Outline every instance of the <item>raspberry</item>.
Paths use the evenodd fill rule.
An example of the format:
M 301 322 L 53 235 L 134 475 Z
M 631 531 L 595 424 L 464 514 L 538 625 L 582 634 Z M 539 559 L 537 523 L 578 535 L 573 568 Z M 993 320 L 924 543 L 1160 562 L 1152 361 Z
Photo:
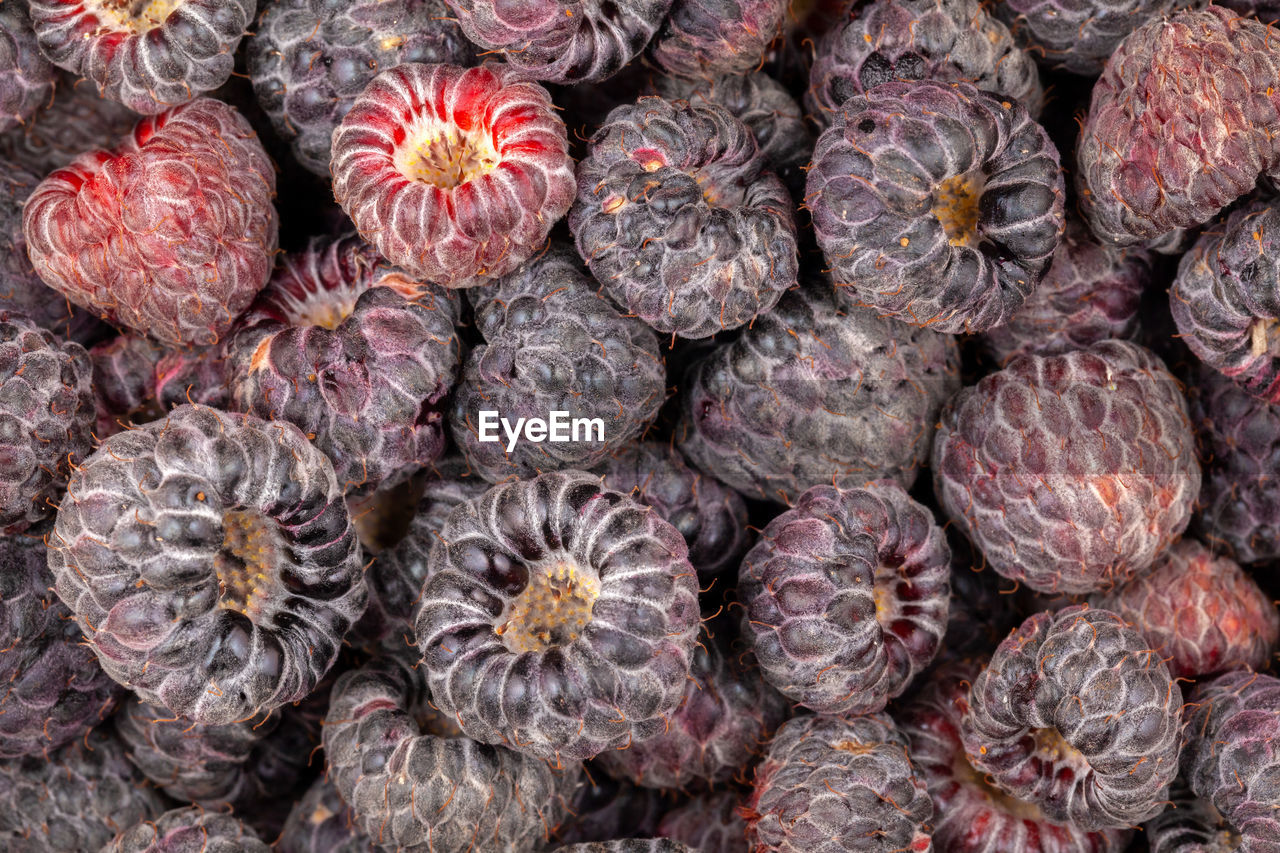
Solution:
M 673 0 L 631 0 L 625 3 L 603 0 L 447 0 L 468 39 L 490 51 L 501 52 L 505 60 L 529 78 L 557 83 L 599 82 L 613 75 L 640 53 L 663 21 Z
M 184 405 L 162 420 L 108 438 L 74 473 L 51 539 L 49 562 L 61 598 L 67 602 L 107 673 L 146 700 L 205 724 L 226 724 L 307 696 L 334 661 L 341 637 L 364 610 L 366 597 L 357 545 L 331 464 L 294 426 Z
M 1241 669 L 1198 684 L 1187 707 L 1185 741 L 1181 758 L 1183 775 L 1194 794 L 1212 806 L 1238 838 L 1240 851 L 1269 850 L 1280 837 L 1276 808 L 1280 795 L 1276 745 L 1280 732 L 1280 680 Z
M 1159 552 L 1187 526 L 1201 479 L 1185 402 L 1174 379 L 1155 355 L 1133 343 L 1105 340 L 1088 349 L 1051 356 L 1022 356 L 958 394 L 943 413 L 933 452 L 935 492 L 944 509 L 1001 575 L 1046 593 L 1086 593 L 1117 585 L 1146 570 Z
M 605 489 L 596 477 L 568 470 L 495 486 L 478 499 L 461 504 L 451 513 L 432 551 L 414 625 L 433 701 L 443 713 L 455 717 L 465 734 L 484 743 L 502 743 L 544 759 L 578 760 L 657 735 L 683 700 L 699 623 L 696 575 L 688 561 L 685 542 L 674 527 L 622 494 Z
M 1190 390 L 1191 417 L 1198 431 L 1205 474 L 1197 508 L 1196 525 L 1202 538 L 1216 550 L 1224 550 L 1241 563 L 1261 563 L 1280 558 L 1280 525 L 1276 521 L 1280 507 L 1280 409 L 1245 392 L 1239 385 L 1211 368 L 1201 367 Z
M 647 838 L 655 835 L 660 821 L 669 807 L 669 792 L 635 786 L 607 775 L 602 769 L 593 766 L 594 762 L 586 762 L 582 777 L 569 806 L 570 817 L 557 833 L 557 838 L 564 843 L 580 843 L 605 839 L 630 837 Z
M 316 781 L 301 800 L 295 803 L 289 814 L 276 848 L 281 853 L 370 853 L 374 845 L 355 825 L 355 817 L 330 780 L 323 778 Z
M 729 569 L 735 569 L 748 546 L 747 507 L 739 494 L 690 468 L 680 452 L 668 444 L 637 441 L 620 449 L 595 469 L 601 473 L 608 488 L 628 494 L 641 504 L 654 508 L 660 516 L 678 529 L 688 544 L 690 561 L 701 577 L 713 576 Z
M 470 65 L 476 49 L 466 40 L 443 0 L 362 0 L 339 4 L 324 0 L 276 0 L 267 5 L 259 20 L 256 33 L 247 43 L 247 63 L 255 94 L 280 138 L 290 143 L 297 161 L 313 173 L 328 178 L 332 134 L 356 98 L 378 72 L 407 62 Z
M 48 532 L 43 526 L 24 536 L 0 537 L 0 646 L 6 651 L 0 657 L 0 683 L 6 685 L 0 699 L 0 758 L 10 759 L 26 755 L 46 755 L 82 735 L 111 714 L 120 691 L 118 685 L 103 672 L 65 606 L 51 591 L 52 579 L 48 571 L 45 544 L 39 536 Z
M 701 853 L 748 853 L 746 822 L 740 813 L 740 799 L 736 792 L 726 790 L 693 798 L 686 804 L 667 813 L 663 818 L 658 830 L 658 835 L 678 841 Z
M 951 596 L 946 629 L 935 662 L 986 658 L 1020 621 L 1018 610 L 1011 604 L 1010 595 L 1017 589 L 992 570 L 987 568 L 980 552 L 950 525 L 945 528 L 952 555 L 950 582 Z
M 480 850 L 507 853 L 536 849 L 566 814 L 565 793 L 571 789 L 578 773 L 575 766 L 557 772 L 550 764 L 501 747 L 483 745 L 443 730 L 455 720 L 432 713 L 425 691 L 423 672 L 406 659 L 388 658 L 381 664 L 342 674 L 335 685 L 323 732 L 330 777 L 354 813 L 359 828 L 378 845 L 399 850 L 447 853 Z
M 113 150 L 88 152 L 45 178 L 29 197 L 24 212 L 24 227 L 31 261 L 45 282 L 79 305 L 167 344 L 210 344 L 220 339 L 267 281 L 277 241 L 278 219 L 272 200 L 276 183 L 271 163 L 248 122 L 231 107 L 219 101 L 203 98 L 141 121 Z
M 338 238 L 313 238 L 304 251 L 287 255 L 252 308 L 242 318 L 229 346 L 230 389 L 235 408 L 267 419 L 290 422 L 302 429 L 331 460 L 346 492 L 358 495 L 398 482 L 443 452 L 442 402 L 455 380 L 461 348 L 454 332 L 459 307 L 456 294 L 417 281 L 384 263 L 359 237 Z
M 554 113 L 547 90 L 523 79 L 517 70 L 496 63 L 468 69 L 452 65 L 407 63 L 379 73 L 360 95 L 333 134 L 332 172 L 334 196 L 364 236 L 387 259 L 419 279 L 452 287 L 469 287 L 513 272 L 539 250 L 553 225 L 568 210 L 574 194 L 573 163 L 568 155 L 565 125 Z
M 881 711 L 935 656 L 946 626 L 949 597 L 950 550 L 931 514 L 895 483 L 884 481 L 848 491 L 817 485 L 804 493 L 792 508 L 774 518 L 761 534 L 761 541 L 743 558 L 737 594 L 743 605 L 742 630 L 750 638 L 765 678 L 785 695 L 820 713 L 843 714 Z
M 1150 853 L 1231 853 L 1240 849 L 1241 838 L 1225 822 L 1212 805 L 1195 797 L 1180 779 L 1173 787 L 1170 807 L 1146 823 L 1143 827 Z
M 1271 227 L 1280 228 L 1280 208 L 1257 202 L 1234 211 L 1221 224 L 1206 230 L 1181 260 L 1170 293 L 1169 306 L 1181 338 L 1199 359 L 1231 378 L 1249 393 L 1273 403 L 1280 402 L 1280 341 L 1276 327 L 1280 319 L 1280 263 L 1272 257 L 1280 248 L 1280 242 L 1271 233 Z
M 1229 0 L 1218 5 L 1235 12 L 1241 16 L 1248 16 L 1256 18 L 1265 24 L 1274 24 L 1280 22 L 1280 8 L 1274 0 Z
M 228 814 L 211 813 L 194 806 L 170 810 L 153 820 L 148 819 L 126 830 L 102 849 L 101 853 L 270 853 L 270 847 L 259 839 L 255 833 L 237 819 Z
M 469 353 L 450 413 L 450 429 L 454 440 L 477 473 L 494 482 L 513 476 L 522 477 L 569 467 L 590 468 L 639 435 L 655 418 L 666 394 L 666 378 L 656 335 L 637 319 L 620 315 L 593 291 L 595 286 L 570 248 L 556 246 L 518 271 L 468 296 L 475 309 L 475 325 L 485 340 Z M 519 431 L 519 422 L 565 412 L 559 428 L 550 422 L 541 442 L 533 435 L 513 441 L 485 411 L 492 412 Z
M 255 12 L 256 0 L 158 0 L 146 3 L 128 3 L 117 0 L 29 0 L 32 20 L 41 49 L 53 63 L 96 84 L 101 95 L 121 103 L 140 114 L 158 114 L 221 86 L 232 74 L 235 51 Z
M 1074 606 L 1055 612 L 1037 612 L 1006 638 L 973 684 L 963 705 L 962 738 L 969 762 L 1012 796 L 1034 804 L 1049 821 L 1072 824 L 1082 830 L 1129 827 L 1160 812 L 1177 771 L 1182 693 L 1163 662 L 1142 636 L 1111 611 Z
M 156 418 L 154 371 L 164 351 L 149 339 L 138 335 L 124 334 L 92 347 L 89 352 L 92 363 L 93 383 L 97 414 L 94 436 L 99 441 L 126 428 L 133 422 L 145 422 Z
M 682 418 L 676 433 L 679 448 L 694 465 L 746 495 L 787 504 L 812 485 L 831 484 L 845 489 L 887 476 L 909 486 L 928 457 L 937 415 L 945 399 L 959 387 L 959 356 L 954 339 L 923 328 L 911 327 L 863 309 L 839 310 L 830 283 L 813 281 L 786 293 L 773 311 L 761 317 L 732 342 L 717 347 L 687 370 L 683 383 Z
M 1077 160 L 1082 166 L 1076 176 L 1082 211 L 1096 237 L 1117 244 L 1132 244 L 1162 236 L 1177 228 L 1197 226 L 1255 186 L 1259 176 L 1280 168 L 1280 152 L 1272 138 L 1280 119 L 1280 51 L 1266 25 L 1213 5 L 1151 20 L 1127 36 L 1109 59 L 1092 93 L 1092 100 L 1078 143 Z
M 1087 832 L 1071 824 L 1051 822 L 1035 804 L 1011 797 L 989 783 L 967 760 L 961 737 L 961 727 L 970 684 L 979 675 L 979 666 L 958 661 L 944 667 L 899 714 L 900 725 L 910 741 L 911 758 L 934 803 L 933 844 L 939 853 L 1001 853 L 1006 850 L 1021 853 L 1122 853 L 1131 832 L 1113 828 Z
M 163 410 L 171 410 L 184 403 L 204 405 L 222 409 L 230 409 L 229 377 L 225 348 L 222 344 L 206 347 L 194 347 L 164 352 L 155 366 L 153 376 L 155 399 Z
M 933 813 L 932 803 L 908 756 L 906 737 L 883 714 L 844 718 L 802 715 L 787 722 L 778 731 L 763 762 L 756 769 L 754 787 L 746 812 L 749 842 L 753 850 L 781 853 L 840 853 L 856 851 L 928 853 L 932 848 L 928 829 Z
M 1078 218 L 1069 215 L 1063 236 L 1041 281 L 1006 323 L 984 333 L 983 342 L 1001 364 L 1018 355 L 1032 353 L 1050 355 L 1088 347 L 1101 340 L 1134 338 L 1137 332 L 1139 305 L 1144 290 L 1155 278 L 1155 255 L 1140 247 L 1124 249 L 1096 241 Z
M 1016 101 L 1001 100 L 966 83 L 885 83 L 868 94 L 850 97 L 816 144 L 806 184 L 806 204 L 812 213 L 815 236 L 839 286 L 848 286 L 853 301 L 902 320 L 944 332 L 982 332 L 1005 323 L 1031 293 L 1049 265 L 1064 228 L 1064 186 L 1057 149 L 1044 131 Z
M 743 325 L 772 308 L 797 277 L 797 240 L 790 196 L 777 176 L 768 170 L 749 127 L 715 103 L 673 101 L 645 96 L 635 103 L 615 108 L 589 141 L 589 152 L 578 168 L 578 195 L 568 219 L 579 252 L 612 300 L 660 332 L 698 339 Z
M 666 729 L 645 740 L 631 743 L 625 749 L 605 750 L 596 759 L 597 764 L 613 775 L 646 787 L 680 789 L 724 783 L 743 776 L 775 729 L 788 717 L 789 702 L 760 679 L 753 654 L 732 650 L 727 642 L 708 639 L 693 651 L 691 671 L 680 706 L 670 715 Z
M 43 99 L 38 110 L 24 124 L 22 128 L 0 136 L 0 156 L 37 175 L 43 175 L 67 165 L 79 155 L 107 144 L 114 145 L 118 139 L 131 131 L 139 119 L 138 114 L 118 103 L 102 98 L 88 86 L 79 85 L 80 80 L 66 72 L 59 71 L 52 97 Z
M 809 75 L 809 88 L 805 95 L 806 106 L 820 126 L 826 128 L 837 118 L 847 101 L 864 94 L 882 83 L 893 81 L 937 80 L 942 83 L 969 82 L 981 90 L 1019 101 L 1033 117 L 1040 114 L 1044 95 L 1036 65 L 1030 54 L 1017 45 L 1005 24 L 991 16 L 977 0 L 878 0 L 842 10 L 843 21 L 830 26 L 819 40 Z
M 27 123 L 41 105 L 49 100 L 53 93 L 55 78 L 55 69 L 40 51 L 25 3 L 11 2 L 0 8 L 0 134 Z
M 1008 24 L 1016 40 L 1046 68 L 1091 77 L 1101 74 L 1108 59 L 1127 35 L 1148 21 L 1188 4 L 1187 0 L 1130 0 L 1120 3 L 1091 0 L 1081 3 L 1066 3 L 1059 0 L 998 0 L 993 11 L 996 16 Z
M 0 847 L 12 853 L 67 853 L 71 851 L 97 851 L 115 835 L 136 822 L 158 816 L 166 806 L 126 759 L 124 747 L 101 726 L 46 756 L 34 755 L 0 764 Z
M 649 52 L 654 63 L 671 75 L 695 79 L 708 79 L 716 75 L 743 75 L 760 67 L 769 46 L 779 34 L 788 9 L 787 0 L 674 0 L 663 25 L 654 38 Z
M 1280 615 L 1271 599 L 1232 559 L 1215 555 L 1195 540 L 1184 539 L 1159 556 L 1150 572 L 1133 579 L 1123 587 L 1100 598 L 1099 605 L 1114 612 L 1142 633 L 1176 677 L 1196 678 L 1238 668 L 1262 669 L 1267 665 L 1280 637 Z
M 23 315 L 0 308 L 0 536 L 21 532 L 52 514 L 58 497 L 77 463 L 91 452 L 96 412 L 92 389 L 92 362 L 87 352 L 78 343 L 62 341 Z

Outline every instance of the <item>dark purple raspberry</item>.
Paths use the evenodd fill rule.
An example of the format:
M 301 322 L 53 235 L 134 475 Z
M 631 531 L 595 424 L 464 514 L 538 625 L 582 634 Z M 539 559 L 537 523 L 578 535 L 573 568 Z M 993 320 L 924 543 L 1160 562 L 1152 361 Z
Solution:
M 438 457 L 444 448 L 442 401 L 455 382 L 461 347 L 453 329 L 458 317 L 458 296 L 442 288 L 421 282 L 384 262 L 364 240 L 352 237 L 313 239 L 304 251 L 287 254 L 254 305 L 242 318 L 229 347 L 230 391 L 236 409 L 298 426 L 332 462 L 346 492 L 359 495 L 397 482 Z
M 342 636 L 363 611 L 367 599 L 358 547 L 331 463 L 293 425 L 184 405 L 165 418 L 108 438 L 73 474 L 51 538 L 49 562 L 61 598 L 68 603 L 107 672 L 147 701 L 206 724 L 226 724 L 307 696 L 335 660 Z
M 1007 795 L 993 785 L 967 761 L 961 735 L 961 725 L 971 682 L 978 676 L 979 666 L 958 660 L 940 671 L 898 715 L 900 726 L 909 739 L 912 760 L 934 803 L 933 842 L 936 853 L 1122 853 L 1131 832 L 1113 828 L 1088 832 L 1072 825 L 1050 821 L 1036 805 Z
M 45 755 L 78 738 L 111 714 L 121 688 L 103 672 L 65 605 L 52 592 L 53 579 L 48 570 L 46 548 L 40 537 L 48 531 L 42 527 L 23 535 L 0 537 L 0 647 L 4 650 L 0 657 L 0 758 L 10 759 L 26 755 Z
M 456 720 L 436 710 L 426 691 L 425 672 L 407 654 L 339 676 L 323 731 L 329 776 L 353 811 L 358 827 L 380 847 L 424 853 L 461 853 L 480 850 L 495 853 L 522 853 L 550 840 L 550 834 L 567 813 L 567 792 L 572 789 L 579 771 L 576 763 L 557 769 L 551 764 L 499 746 L 482 745 L 449 730 Z
M 596 763 L 612 775 L 646 787 L 684 789 L 716 785 L 743 777 L 775 729 L 789 716 L 790 703 L 761 679 L 753 654 L 734 649 L 725 640 L 708 638 L 698 644 L 692 657 L 691 673 L 680 705 L 670 714 L 666 728 L 646 740 L 633 742 L 624 749 L 606 750 L 596 757 Z
M 225 345 L 214 345 L 165 351 L 155 366 L 153 379 L 155 399 L 163 410 L 171 410 L 185 403 L 198 404 L 224 409 L 230 409 L 230 381 Z
M 661 838 L 657 839 L 624 839 L 601 842 L 593 842 L 568 845 L 556 848 L 554 853 L 701 853 L 701 851 L 673 839 Z
M 1088 349 L 1051 356 L 1023 355 L 959 393 L 944 412 L 933 452 L 935 491 L 941 504 L 999 574 L 1046 593 L 1087 593 L 1121 584 L 1149 567 L 1156 556 L 1187 526 L 1201 480 L 1187 408 L 1176 381 L 1154 354 L 1126 341 L 1103 341 Z
M 1139 247 L 1124 249 L 1096 241 L 1075 215 L 1067 217 L 1066 230 L 1043 277 L 1020 308 L 1002 325 L 989 330 L 982 336 L 986 346 L 1001 364 L 1022 353 L 1055 354 L 1088 347 L 1101 340 L 1134 338 L 1138 330 L 1139 305 L 1144 290 L 1155 279 L 1154 254 Z
M 845 714 L 881 711 L 891 698 L 900 695 L 937 652 L 946 627 L 950 592 L 950 548 L 929 511 L 909 497 L 897 483 L 883 481 L 847 491 L 820 485 L 805 492 L 792 508 L 775 517 L 762 532 L 760 541 L 745 557 L 739 572 L 738 597 L 743 604 L 742 631 L 751 640 L 765 679 L 787 696 L 820 713 Z
M 812 215 L 815 235 L 839 287 L 848 288 L 848 299 L 898 319 L 944 332 L 982 332 L 1005 323 L 1021 307 L 1049 265 L 1064 228 L 1064 186 L 1057 149 L 1044 131 L 1017 102 L 998 98 L 966 83 L 888 83 L 848 100 L 816 144 L 806 184 L 806 204 Z
M 670 807 L 670 792 L 636 786 L 613 778 L 589 760 L 584 766 L 584 772 L 570 802 L 569 817 L 556 834 L 558 840 L 566 844 L 628 837 L 647 838 L 656 835 L 659 822 Z
M 275 849 L 280 853 L 375 853 L 374 843 L 356 826 L 356 816 L 345 803 L 331 780 L 323 778 L 316 781 L 303 797 L 295 803 L 289 814 Z
M 619 71 L 642 51 L 666 16 L 673 0 L 631 0 L 625 3 L 606 0 L 447 0 L 467 37 L 489 51 L 502 54 L 503 58 L 530 78 L 557 83 L 600 82 Z
M 1099 75 L 1108 59 L 1127 35 L 1147 21 L 1189 4 L 1187 0 L 1124 0 L 1120 2 L 1097 0 L 1069 3 L 1058 0 L 997 0 L 993 13 L 1008 24 L 1016 40 L 1046 68 L 1091 77 Z
M 705 80 L 720 75 L 743 75 L 759 68 L 771 43 L 780 35 L 789 5 L 788 0 L 674 0 L 667 16 L 649 48 L 649 57 L 666 73 L 680 77 Z
M 64 341 L 34 323 L 27 316 L 0 308 L 0 536 L 18 533 L 54 514 L 58 498 L 75 466 L 93 450 L 92 430 L 97 419 L 92 387 L 93 367 L 88 353 L 77 343 Z
M 749 853 L 746 822 L 741 813 L 741 797 L 731 789 L 696 797 L 684 805 L 669 812 L 662 819 L 657 834 L 683 843 L 700 853 Z
M 1249 849 L 1240 846 L 1241 838 L 1225 821 L 1211 804 L 1194 796 L 1180 778 L 1173 786 L 1170 805 L 1161 813 L 1144 824 L 1143 828 L 1150 853 L 1233 853 Z
M 1197 507 L 1196 523 L 1200 536 L 1216 550 L 1223 550 L 1244 564 L 1267 562 L 1280 558 L 1280 408 L 1248 394 L 1233 381 L 1214 370 L 1202 366 L 1189 392 L 1191 417 L 1198 432 L 1204 469 L 1203 483 Z
M 753 850 L 776 853 L 927 853 L 932 850 L 929 828 L 933 814 L 932 802 L 908 755 L 906 738 L 888 717 L 879 714 L 849 717 L 801 716 L 786 722 L 776 735 L 763 762 L 756 769 L 754 787 L 746 812 L 749 841 Z
M 378 72 L 407 62 L 469 65 L 474 61 L 476 48 L 464 37 L 444 0 L 361 0 L 349 3 L 330 0 L 272 0 L 260 16 L 254 36 L 247 42 L 248 69 L 256 95 L 279 137 L 289 142 L 297 161 L 314 173 L 328 178 L 332 134 L 357 97 Z
M 1184 539 L 1161 554 L 1149 572 L 1133 579 L 1119 589 L 1100 597 L 1097 604 L 1116 613 L 1143 634 L 1176 677 L 1196 678 L 1239 668 L 1263 669 L 1268 665 L 1280 637 L 1280 611 L 1253 579 L 1228 557 L 1215 555 L 1195 540 Z
M 160 0 L 156 2 L 122 2 L 118 0 L 29 0 L 32 20 L 41 49 L 53 63 L 96 84 L 102 96 L 113 99 L 142 114 L 156 114 L 189 101 L 224 84 L 233 71 L 235 51 L 255 12 L 256 0 Z
M 663 76 L 656 79 L 657 94 L 672 100 L 683 99 L 695 104 L 712 103 L 721 105 L 745 124 L 755 137 L 760 153 L 769 169 L 776 173 L 796 197 L 803 195 L 804 174 L 812 154 L 814 139 L 799 105 L 784 86 L 763 72 L 752 72 L 747 74 L 732 74 L 709 79 L 688 80 Z
M 10 2 L 0 7 L 0 133 L 10 130 L 29 121 L 40 106 L 47 102 L 52 95 L 56 78 L 54 68 L 41 52 L 30 20 L 25 2 Z
M 1055 612 L 1037 612 L 1006 638 L 973 684 L 963 705 L 962 738 L 969 762 L 1010 795 L 1035 805 L 1048 821 L 1073 824 L 1081 830 L 1130 827 L 1159 813 L 1165 805 L 1170 783 L 1177 774 L 1182 693 L 1161 659 L 1139 633 L 1110 611 L 1074 606 Z
M 1081 166 L 1076 175 L 1082 210 L 1095 236 L 1122 246 L 1160 237 L 1175 229 L 1196 227 L 1254 187 L 1259 177 L 1280 168 L 1280 150 L 1273 138 L 1280 121 L 1280 46 L 1267 26 L 1253 19 L 1242 19 L 1224 8 L 1211 5 L 1153 19 L 1127 36 L 1109 59 L 1092 92 L 1092 102 L 1081 130 L 1076 159 Z
M 123 334 L 93 347 L 89 351 L 93 369 L 93 388 L 96 404 L 96 422 L 94 436 L 99 441 L 128 427 L 133 422 L 144 423 L 159 415 L 155 401 L 155 368 L 165 351 L 146 337 L 130 334 Z
M 488 63 L 476 69 L 444 64 L 406 63 L 382 72 L 359 94 L 333 135 L 331 166 L 334 196 L 363 236 L 389 261 L 425 281 L 451 287 L 471 287 L 515 271 L 544 246 L 550 229 L 566 213 L 574 197 L 573 162 L 567 152 L 567 132 L 546 90 L 506 64 Z
M 689 467 L 682 454 L 670 444 L 637 441 L 621 448 L 596 467 L 608 488 L 629 494 L 640 503 L 651 507 L 680 531 L 689 547 L 689 560 L 702 577 L 708 577 L 735 568 L 749 545 L 747 506 L 738 493 Z
M 161 799 L 127 760 L 125 748 L 102 726 L 48 755 L 35 755 L 0 763 L 0 847 L 8 853 L 95 853 L 114 836 L 136 822 L 156 817 L 166 808 Z
M 59 71 L 52 98 L 45 98 L 36 113 L 19 129 L 0 135 L 0 156 L 37 175 L 44 175 L 68 164 L 82 153 L 112 144 L 133 129 L 140 115 L 118 103 L 101 97 L 87 84 L 67 72 Z
M 1033 57 L 1017 45 L 1005 24 L 990 15 L 978 0 L 877 0 L 861 4 L 845 4 L 841 21 L 829 28 L 817 43 L 805 104 L 821 127 L 830 126 L 847 102 L 888 81 L 936 80 L 942 83 L 967 82 L 984 91 L 1019 101 L 1033 117 L 1040 114 L 1044 93 Z
M 951 596 L 946 628 L 935 665 L 944 661 L 986 658 L 1021 620 L 1014 595 L 1018 590 L 1017 584 L 1009 582 L 987 566 L 981 552 L 950 525 L 945 530 L 952 555 L 950 582 Z
M 1274 0 L 1227 0 L 1218 4 L 1243 16 L 1250 16 L 1256 18 L 1265 24 L 1273 24 L 1280 23 L 1280 5 Z
M 1272 230 L 1280 231 L 1280 209 L 1260 202 L 1237 209 L 1222 222 L 1205 230 L 1190 251 L 1183 255 L 1170 292 L 1169 306 L 1182 341 L 1206 364 L 1230 377 L 1250 394 L 1274 403 L 1280 402 L 1280 266 L 1280 238 Z
M 196 806 L 172 809 L 154 819 L 147 819 L 125 830 L 102 849 L 101 853 L 270 853 L 271 848 L 266 844 L 248 827 L 232 815 L 206 811 Z
M 609 297 L 659 332 L 697 339 L 741 326 L 775 306 L 782 292 L 795 284 L 798 270 L 796 230 L 791 196 L 763 158 L 751 130 L 728 110 L 715 103 L 672 101 L 650 96 L 614 109 L 589 141 L 589 154 L 578 166 L 578 196 L 568 219 L 579 252 Z
M 567 470 L 500 485 L 454 508 L 429 555 L 428 576 L 416 614 L 416 634 L 435 706 L 457 720 L 464 733 L 484 743 L 500 743 L 543 759 L 574 761 L 663 733 L 683 699 L 699 625 L 696 574 L 688 561 L 686 543 L 675 528 L 623 494 L 605 489 L 596 476 Z
M 1280 678 L 1241 669 L 1198 684 L 1186 709 L 1185 741 L 1181 758 L 1183 775 L 1194 794 L 1214 808 L 1239 841 L 1238 851 L 1272 851 L 1280 841 L 1280 820 L 1276 815 L 1280 800 L 1280 755 L 1277 751 L 1280 740 Z
M 227 103 L 203 98 L 143 120 L 114 149 L 91 151 L 47 176 L 30 195 L 24 210 L 24 229 L 32 262 L 42 279 L 75 303 L 91 309 L 110 322 L 119 323 L 170 345 L 211 344 L 219 341 L 268 280 L 278 237 L 278 218 L 273 202 L 276 173 L 249 122 Z
M 825 484 L 846 488 L 889 477 L 909 487 L 928 458 L 938 413 L 944 401 L 959 387 L 959 355 L 954 338 L 878 316 L 866 309 L 839 310 L 831 284 L 816 280 L 786 293 L 775 309 L 760 318 L 736 340 L 720 346 L 693 364 L 682 381 L 682 419 L 677 430 L 678 447 L 695 466 L 747 495 L 787 504 L 811 486 Z
M 475 309 L 475 325 L 485 341 L 469 353 L 452 406 L 449 425 L 453 439 L 477 473 L 493 482 L 571 467 L 591 468 L 638 436 L 654 420 L 666 395 L 666 377 L 656 335 L 637 319 L 622 316 L 600 296 L 572 250 L 558 245 L 492 286 L 468 294 Z M 509 430 L 522 430 L 521 421 L 546 420 L 547 429 L 511 437 Z M 561 412 L 558 423 L 552 420 L 553 412 Z

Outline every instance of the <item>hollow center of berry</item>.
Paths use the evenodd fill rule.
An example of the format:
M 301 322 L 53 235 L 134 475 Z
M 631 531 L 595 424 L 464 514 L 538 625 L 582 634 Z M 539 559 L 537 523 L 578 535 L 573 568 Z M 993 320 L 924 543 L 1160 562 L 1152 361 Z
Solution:
M 258 512 L 237 510 L 224 513 L 223 522 L 224 537 L 221 550 L 213 561 L 219 584 L 219 607 L 238 611 L 252 619 L 260 612 L 262 602 L 275 574 L 274 568 L 281 558 L 284 543 L 275 523 Z
M 1088 767 L 1088 761 L 1079 751 L 1066 741 L 1056 729 L 1035 729 L 1032 733 L 1035 743 L 1035 751 L 1042 759 L 1056 764 L 1064 762 L 1076 767 Z
M 444 189 L 452 189 L 476 179 L 492 170 L 500 159 L 490 134 L 482 129 L 466 132 L 449 123 L 427 121 L 415 128 L 396 149 L 394 157 L 397 170 L 409 180 L 432 185 Z
M 541 651 L 554 647 L 567 645 L 576 640 L 591 618 L 593 606 L 600 593 L 600 581 L 596 572 L 567 561 L 559 561 L 541 566 L 530 567 L 528 584 L 507 606 L 495 631 L 511 652 Z
M 873 596 L 876 608 L 877 621 L 884 625 L 888 624 L 898 617 L 900 609 L 900 601 L 897 591 L 898 584 L 905 581 L 897 566 L 881 563 L 876 566 L 873 581 Z
M 1250 326 L 1250 335 L 1251 355 L 1256 358 L 1266 355 L 1280 355 L 1280 322 L 1273 318 L 1256 318 Z
M 978 773 L 960 750 L 952 764 L 953 777 L 962 785 L 979 790 L 994 807 L 1015 818 L 1032 822 L 1040 822 L 1046 820 L 1039 807 L 1033 803 L 1011 796 L 989 783 L 983 775 Z
M 144 33 L 159 26 L 182 4 L 184 0 L 87 0 L 84 4 L 87 10 L 119 28 L 135 33 Z
M 978 230 L 981 197 L 985 181 L 981 172 L 970 172 L 945 179 L 938 186 L 934 193 L 932 212 L 941 225 L 951 246 L 976 246 L 980 237 Z

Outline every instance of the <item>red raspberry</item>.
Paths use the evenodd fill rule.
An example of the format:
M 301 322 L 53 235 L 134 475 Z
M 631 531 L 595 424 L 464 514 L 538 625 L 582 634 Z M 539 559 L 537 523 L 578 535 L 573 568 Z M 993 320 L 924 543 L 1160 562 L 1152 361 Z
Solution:
M 543 245 L 552 226 L 566 213 L 577 192 L 564 122 L 555 114 L 547 91 L 512 68 L 497 64 L 465 69 L 454 65 L 407 63 L 381 73 L 362 93 L 333 135 L 331 168 L 334 194 L 362 235 L 390 261 L 420 279 L 452 287 L 472 286 L 514 271 Z
M 98 311 L 102 317 L 171 344 L 210 344 L 220 339 L 268 280 L 277 243 L 278 219 L 274 206 L 275 176 L 272 164 L 251 126 L 235 109 L 220 101 L 203 98 L 141 121 L 114 149 L 89 152 L 46 177 L 31 194 L 24 211 L 24 227 L 31 261 L 44 281 L 76 303 Z

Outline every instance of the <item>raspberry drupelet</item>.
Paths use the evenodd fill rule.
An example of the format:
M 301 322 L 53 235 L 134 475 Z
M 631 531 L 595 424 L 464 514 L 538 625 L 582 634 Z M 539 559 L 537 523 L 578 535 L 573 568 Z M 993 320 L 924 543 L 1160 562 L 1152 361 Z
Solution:
M 696 577 L 679 531 L 623 494 L 603 488 L 598 477 L 575 471 L 563 471 L 498 485 L 453 509 L 429 555 L 428 578 L 420 596 L 415 626 L 433 701 L 471 737 L 553 761 L 582 759 L 662 733 L 684 696 L 699 625 Z
M 205 724 L 224 724 L 301 699 L 311 691 L 336 659 L 341 638 L 364 610 L 367 596 L 356 539 L 331 463 L 292 425 L 187 405 L 162 419 L 108 438 L 74 473 L 50 539 L 50 563 L 59 596 L 67 602 L 107 673 L 146 700 Z
M 55 64 L 96 84 L 101 94 L 143 114 L 155 114 L 187 102 L 222 85 L 232 75 L 235 51 L 257 7 L 254 0 L 30 0 L 31 18 L 42 50 Z
M 364 89 L 333 134 L 331 167 L 334 195 L 362 235 L 392 263 L 422 280 L 451 287 L 470 287 L 514 271 L 542 247 L 552 226 L 563 216 L 574 199 L 575 185 L 565 125 L 555 113 L 547 91 L 508 66 L 492 62 L 472 69 L 446 64 L 406 63 L 381 73 Z

